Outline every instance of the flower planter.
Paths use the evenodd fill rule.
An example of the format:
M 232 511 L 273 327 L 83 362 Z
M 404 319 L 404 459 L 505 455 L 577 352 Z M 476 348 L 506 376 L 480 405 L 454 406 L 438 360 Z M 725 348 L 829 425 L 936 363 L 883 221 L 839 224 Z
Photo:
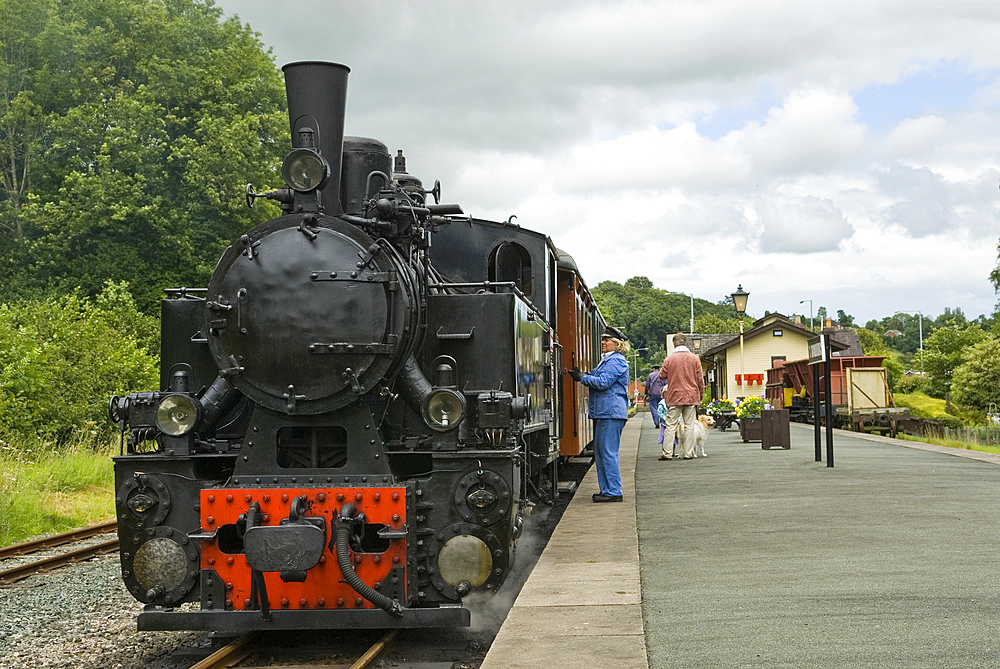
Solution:
M 743 418 L 739 419 L 740 425 L 740 432 L 743 442 L 760 442 L 762 439 L 762 420 L 759 416 L 755 418 Z

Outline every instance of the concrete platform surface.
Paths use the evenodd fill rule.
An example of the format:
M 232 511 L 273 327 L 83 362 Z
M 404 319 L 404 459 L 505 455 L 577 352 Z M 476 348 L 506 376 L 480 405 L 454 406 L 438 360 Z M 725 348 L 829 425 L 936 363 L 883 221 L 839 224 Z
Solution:
M 759 443 L 743 443 L 737 431 L 710 431 L 706 459 L 660 462 L 650 419 L 641 434 L 636 483 L 646 641 L 650 667 L 1000 667 L 1000 560 L 997 542 L 1000 517 L 1000 472 L 996 456 L 834 431 L 834 469 L 815 461 L 812 428 L 791 426 L 792 450 L 762 450 Z
M 640 596 L 638 548 L 634 483 L 636 457 L 642 421 L 638 416 L 627 422 L 623 435 L 620 456 L 624 502 L 596 504 L 591 501 L 591 495 L 598 491 L 595 468 L 591 468 L 584 479 L 523 588 L 482 664 L 481 669 L 506 669 L 552 667 L 563 669 L 647 669 L 647 663 Z
M 627 423 L 621 453 L 625 503 L 595 505 L 589 498 L 596 489 L 596 473 L 590 470 L 529 578 L 481 667 L 485 669 L 550 666 L 555 667 L 654 669 L 677 667 L 939 668 L 1000 667 L 1000 456 L 835 430 L 833 469 L 815 460 L 812 426 L 791 425 L 791 450 L 762 450 L 759 443 L 743 443 L 737 431 L 710 431 L 706 458 L 661 462 L 651 417 L 643 413 Z

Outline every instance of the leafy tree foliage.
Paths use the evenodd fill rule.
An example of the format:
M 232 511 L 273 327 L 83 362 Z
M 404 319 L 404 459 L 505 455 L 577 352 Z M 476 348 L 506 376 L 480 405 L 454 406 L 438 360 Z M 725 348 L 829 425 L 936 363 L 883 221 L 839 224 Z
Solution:
M 701 333 L 722 334 L 726 334 L 730 333 L 735 334 L 739 332 L 739 321 L 735 318 L 727 318 L 720 316 L 715 313 L 705 313 L 696 317 L 695 322 L 695 332 Z
M 925 339 L 923 356 L 919 364 L 929 378 L 928 394 L 934 397 L 943 398 L 950 391 L 954 372 L 966 359 L 971 347 L 989 338 L 989 334 L 975 325 L 965 326 L 949 325 L 938 329 Z
M 107 280 L 129 280 L 142 309 L 153 312 L 166 285 L 205 285 L 224 246 L 246 229 L 276 213 L 269 207 L 248 211 L 243 203 L 242 189 L 249 180 L 260 185 L 278 183 L 279 155 L 288 135 L 282 80 L 271 58 L 250 28 L 234 20 L 220 21 L 221 11 L 207 0 L 0 0 L 0 30 L 4 53 L 0 73 L 0 163 L 3 181 L 0 193 L 0 286 L 0 299 L 80 288 L 84 295 L 95 296 Z
M 967 350 L 964 362 L 954 370 L 951 388 L 953 398 L 956 402 L 973 407 L 982 411 L 989 411 L 991 402 L 1000 404 L 1000 339 L 990 337 L 974 345 Z
M 889 349 L 882 335 L 868 328 L 856 328 L 864 355 L 884 355 L 889 353 Z
M 110 434 L 114 428 L 107 419 L 107 401 L 112 395 L 158 387 L 157 354 L 158 327 L 154 318 L 139 313 L 126 285 L 108 283 L 94 302 L 74 291 L 62 297 L 17 302 L 0 305 L 0 434 L 16 433 L 58 443 L 68 439 L 77 429 Z

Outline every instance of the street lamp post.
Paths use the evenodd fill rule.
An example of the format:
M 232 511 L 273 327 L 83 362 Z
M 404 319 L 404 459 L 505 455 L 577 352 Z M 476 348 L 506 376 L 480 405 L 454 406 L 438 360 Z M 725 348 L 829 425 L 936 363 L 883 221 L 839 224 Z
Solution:
M 810 330 L 812 330 L 814 326 L 813 323 L 813 302 L 812 298 L 807 300 L 802 300 L 798 303 L 802 304 L 807 301 L 810 305 Z
M 734 306 L 739 317 L 740 339 L 740 367 L 741 371 L 740 378 L 740 384 L 745 396 L 746 390 L 746 383 L 744 359 L 744 327 L 743 318 L 745 317 L 746 307 L 749 292 L 743 290 L 740 283 L 737 290 L 732 295 Z
M 638 395 L 637 384 L 639 379 L 638 372 L 637 360 L 640 351 L 648 351 L 648 348 L 644 347 L 642 348 L 638 348 L 633 351 L 631 355 L 633 365 L 635 370 L 634 377 L 636 385 L 633 388 L 633 405 L 637 400 L 637 393 Z
M 690 295 L 691 299 L 690 306 L 691 304 L 690 313 L 690 334 L 694 335 L 694 297 L 693 293 Z
M 922 375 L 924 371 L 924 368 L 922 334 L 922 315 L 921 311 L 915 311 L 918 315 L 918 332 L 919 340 L 920 362 L 920 369 Z M 895 314 L 903 314 L 908 316 L 909 312 L 895 311 Z

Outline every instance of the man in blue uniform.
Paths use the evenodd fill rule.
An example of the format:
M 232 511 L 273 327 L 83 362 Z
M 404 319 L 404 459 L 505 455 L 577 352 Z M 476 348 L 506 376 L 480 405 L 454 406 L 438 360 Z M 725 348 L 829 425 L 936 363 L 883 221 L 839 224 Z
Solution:
M 625 355 L 630 349 L 627 337 L 618 329 L 608 325 L 602 336 L 602 360 L 588 375 L 576 367 L 569 371 L 572 378 L 590 388 L 589 415 L 594 422 L 594 449 L 599 488 L 592 498 L 594 502 L 619 502 L 623 501 L 619 461 L 618 457 L 621 434 L 628 417 L 628 394 L 629 367 Z

